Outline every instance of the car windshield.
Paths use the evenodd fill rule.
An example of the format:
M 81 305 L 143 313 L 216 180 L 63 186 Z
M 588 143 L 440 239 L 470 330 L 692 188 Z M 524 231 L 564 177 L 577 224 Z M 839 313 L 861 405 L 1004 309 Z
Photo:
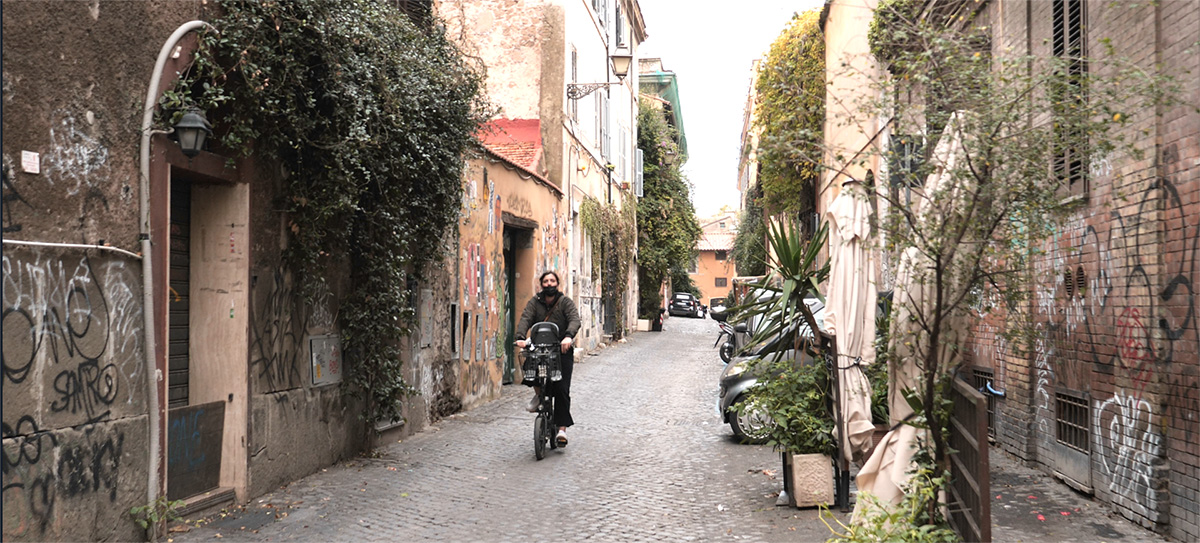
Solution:
M 690 299 L 690 295 L 686 294 L 676 294 L 675 297 L 676 300 L 688 300 Z

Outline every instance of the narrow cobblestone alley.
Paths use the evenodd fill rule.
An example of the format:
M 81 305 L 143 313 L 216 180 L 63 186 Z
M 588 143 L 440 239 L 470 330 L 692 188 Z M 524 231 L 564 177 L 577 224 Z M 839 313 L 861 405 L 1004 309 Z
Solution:
M 530 394 L 524 386 L 505 386 L 502 399 L 472 411 L 456 415 L 421 433 L 387 447 L 380 458 L 354 458 L 251 501 L 249 505 L 185 533 L 170 534 L 175 542 L 222 540 L 249 541 L 574 541 L 819 541 L 831 535 L 815 511 L 774 506 L 780 487 L 778 454 L 767 447 L 738 444 L 716 413 L 717 377 L 723 367 L 711 343 L 716 336 L 714 321 L 673 317 L 663 333 L 638 333 L 630 341 L 577 360 L 572 393 L 575 425 L 569 432 L 571 445 L 536 462 L 532 451 L 533 417 L 522 409 Z

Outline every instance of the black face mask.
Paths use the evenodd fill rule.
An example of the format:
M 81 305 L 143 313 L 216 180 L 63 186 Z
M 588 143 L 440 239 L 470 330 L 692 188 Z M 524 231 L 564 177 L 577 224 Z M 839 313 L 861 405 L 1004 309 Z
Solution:
M 556 286 L 551 286 L 547 287 L 543 287 L 541 292 L 544 297 L 553 297 L 558 295 L 558 290 Z

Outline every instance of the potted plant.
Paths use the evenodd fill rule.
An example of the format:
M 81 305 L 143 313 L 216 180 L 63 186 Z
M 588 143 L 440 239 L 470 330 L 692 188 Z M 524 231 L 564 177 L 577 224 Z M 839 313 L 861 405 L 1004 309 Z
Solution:
M 794 222 L 789 225 L 770 225 L 769 236 L 772 257 L 768 264 L 769 274 L 754 285 L 738 306 L 729 311 L 736 315 L 736 321 L 752 323 L 752 336 L 745 349 L 757 353 L 757 347 L 773 344 L 779 346 L 752 363 L 752 370 L 765 376 L 750 392 L 750 400 L 738 408 L 764 410 L 774 422 L 767 430 L 767 442 L 781 452 L 784 462 L 785 489 L 793 505 L 804 508 L 833 502 L 832 454 L 836 451 L 829 374 L 815 330 L 821 328 L 808 302 L 822 299 L 817 288 L 829 275 L 828 263 L 818 266 L 818 256 L 826 240 L 828 229 L 823 223 L 810 239 L 803 239 L 799 226 Z
M 811 358 L 801 361 L 782 359 L 777 360 L 763 359 L 757 363 L 767 365 L 774 376 L 751 391 L 750 400 L 762 408 L 774 422 L 767 432 L 767 443 L 782 453 L 786 490 L 791 506 L 808 507 L 832 503 L 834 499 L 832 463 L 836 449 L 834 420 L 830 408 L 830 384 L 829 373 L 821 357 L 814 362 Z

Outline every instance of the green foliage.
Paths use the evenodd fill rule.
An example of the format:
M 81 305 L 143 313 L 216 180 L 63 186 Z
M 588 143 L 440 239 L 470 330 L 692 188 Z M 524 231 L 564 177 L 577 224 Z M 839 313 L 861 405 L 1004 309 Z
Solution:
M 881 313 L 876 315 L 876 337 L 874 343 L 874 347 L 876 351 L 876 361 L 863 370 L 872 387 L 871 404 L 872 423 L 877 424 L 890 424 L 890 409 L 888 396 L 889 382 L 889 362 L 891 354 L 889 350 L 891 321 L 891 300 L 889 292 L 888 297 L 881 303 L 882 307 Z
M 911 31 L 913 24 L 919 17 L 922 3 L 917 0 L 880 0 L 868 29 L 867 37 L 870 52 L 880 62 L 888 64 L 906 52 L 914 52 L 920 50 L 920 44 L 914 42 L 917 38 Z
M 819 176 L 819 148 L 822 140 L 825 117 L 825 57 L 824 36 L 819 26 L 819 8 L 797 15 L 776 39 L 760 67 L 755 90 L 757 95 L 756 126 L 761 130 L 758 157 L 760 168 L 758 179 L 763 188 L 764 207 L 771 213 L 815 211 L 815 184 Z
M 747 204 L 740 214 L 739 219 L 739 226 L 731 253 L 731 259 L 736 263 L 738 274 L 742 276 L 758 276 L 766 274 L 766 243 L 767 229 L 762 206 L 762 185 L 755 185 L 746 196 Z
M 940 467 L 933 454 L 934 448 L 924 438 L 918 437 L 912 467 L 908 473 L 910 477 L 904 484 L 905 494 L 898 505 L 884 503 L 869 493 L 860 493 L 859 498 L 865 502 L 858 507 L 862 520 L 848 526 L 839 522 L 842 532 L 830 528 L 835 533 L 828 543 L 841 541 L 864 542 L 954 543 L 961 540 L 942 513 L 943 509 L 938 494 L 946 489 L 951 479 L 950 470 Z M 920 392 L 908 390 L 903 393 L 913 410 L 913 415 L 904 423 L 925 431 L 935 426 L 945 431 L 953 404 L 948 398 L 937 402 L 934 420 L 938 423 L 932 426 L 925 412 Z M 947 376 L 939 381 L 939 386 L 948 391 L 951 377 Z
M 815 362 L 801 365 L 787 359 L 766 359 L 755 361 L 753 370 L 771 376 L 749 390 L 749 402 L 738 406 L 739 409 L 749 409 L 755 406 L 762 407 L 774 422 L 767 435 L 767 443 L 782 451 L 799 454 L 818 454 L 833 455 L 836 450 L 834 421 L 829 408 L 831 393 L 829 373 L 821 356 Z
M 162 522 L 171 522 L 180 518 L 178 512 L 186 503 L 182 500 L 171 501 L 165 496 L 159 496 L 153 504 L 132 507 L 128 513 L 140 527 L 147 530 Z
M 827 543 L 845 542 L 860 543 L 893 542 L 906 543 L 956 543 L 962 540 L 941 513 L 938 498 L 938 492 L 947 485 L 950 479 L 949 471 L 939 472 L 926 447 L 919 447 L 914 457 L 915 465 L 904 496 L 898 506 L 883 503 L 870 493 L 860 493 L 858 499 L 865 502 L 858 507 L 864 510 L 861 521 L 848 525 L 838 522 L 841 532 L 831 528 L 835 535 Z
M 1080 204 L 1099 195 L 1096 205 L 1120 205 L 1120 193 L 1072 194 L 1070 169 L 1083 174 L 1094 161 L 1140 159 L 1147 140 L 1136 123 L 1149 123 L 1161 108 L 1177 102 L 1178 89 L 1171 79 L 1108 52 L 1081 58 L 1026 56 L 990 46 L 992 30 L 960 17 L 945 21 L 935 12 L 918 12 L 925 2 L 881 1 L 871 35 L 871 46 L 890 72 L 873 81 L 857 73 L 830 73 L 830 77 L 858 77 L 867 87 L 857 100 L 843 99 L 835 106 L 855 113 L 831 130 L 859 130 L 863 119 L 882 119 L 894 139 L 846 160 L 833 149 L 825 150 L 845 167 L 870 168 L 881 161 L 897 165 L 896 142 L 911 137 L 922 141 L 925 154 L 912 164 L 890 170 L 903 177 L 885 181 L 871 194 L 885 203 L 877 223 L 886 255 L 897 269 L 897 320 L 891 324 L 889 357 L 901 357 L 920 372 L 913 405 L 936 415 L 940 422 L 929 425 L 929 450 L 937 474 L 949 466 L 949 437 L 941 421 L 948 392 L 946 376 L 961 360 L 973 304 L 985 295 L 998 300 L 1008 311 L 1007 335 L 1027 337 L 1034 332 L 1032 317 L 1028 314 L 1032 264 L 1043 256 L 1040 249 Z M 1030 343 L 1011 336 L 1013 345 Z
M 794 220 L 788 224 L 773 224 L 769 226 L 769 241 L 774 257 L 769 263 L 769 274 L 752 286 L 752 293 L 738 305 L 730 309 L 734 322 L 753 322 L 752 335 L 744 349 L 751 350 L 769 342 L 782 341 L 798 350 L 806 338 L 804 326 L 810 331 L 819 329 L 814 316 L 803 300 L 809 297 L 822 298 L 818 286 L 828 279 L 830 269 L 828 260 L 818 266 L 818 258 L 828 237 L 828 224 L 823 222 L 814 236 L 806 240 L 802 237 L 800 224 Z
M 625 315 L 625 294 L 628 288 L 629 268 L 634 256 L 635 236 L 636 206 L 633 201 L 635 197 L 623 194 L 621 208 L 611 204 L 602 204 L 589 196 L 580 203 L 580 222 L 592 241 L 592 277 L 600 276 L 603 295 L 614 302 L 614 314 Z M 614 331 L 614 337 L 619 338 L 625 333 L 620 319 Z
M 701 231 L 690 196 L 688 184 L 681 171 L 676 159 L 679 155 L 676 131 L 667 123 L 663 110 L 643 102 L 639 104 L 637 146 L 644 152 L 643 195 L 637 204 L 639 283 L 639 317 L 652 319 L 663 305 L 660 290 L 664 279 L 671 278 L 675 291 L 691 292 L 699 296 L 699 291 L 689 277 L 687 271 L 692 261 L 698 254 L 696 247 Z
M 829 262 L 818 266 L 818 257 L 827 239 L 828 225 L 823 223 L 813 238 L 803 240 L 799 223 L 794 221 L 787 225 L 771 225 L 769 239 L 775 258 L 770 263 L 770 275 L 752 287 L 751 294 L 740 304 L 730 310 L 737 322 L 746 322 L 753 327 L 747 349 L 777 342 L 785 348 L 790 345 L 794 354 L 789 357 L 781 349 L 752 362 L 749 370 L 766 377 L 750 391 L 750 403 L 738 407 L 744 410 L 751 405 L 763 407 L 775 423 L 768 433 L 768 442 L 787 452 L 831 454 L 836 450 L 833 418 L 831 412 L 829 371 L 812 332 L 818 329 L 815 318 L 803 299 L 819 295 L 818 287 L 829 275 Z M 801 351 L 816 361 L 802 365 Z
M 347 362 L 346 392 L 366 398 L 368 422 L 400 420 L 399 401 L 413 390 L 402 380 L 400 339 L 410 331 L 414 314 L 406 285 L 446 253 L 460 204 L 464 154 L 473 146 L 478 125 L 489 117 L 490 107 L 484 102 L 481 76 L 440 30 L 419 30 L 393 4 L 370 0 L 261 2 L 244 0 L 220 0 L 214 25 L 221 33 L 204 33 L 194 63 L 173 91 L 165 93 L 161 105 L 168 116 L 190 107 L 204 108 L 215 122 L 219 144 L 232 153 L 255 156 L 261 166 L 276 162 L 285 174 L 276 208 L 286 216 L 289 230 L 285 256 L 305 298 L 311 300 L 329 268 L 350 262 L 352 285 L 339 314 Z

